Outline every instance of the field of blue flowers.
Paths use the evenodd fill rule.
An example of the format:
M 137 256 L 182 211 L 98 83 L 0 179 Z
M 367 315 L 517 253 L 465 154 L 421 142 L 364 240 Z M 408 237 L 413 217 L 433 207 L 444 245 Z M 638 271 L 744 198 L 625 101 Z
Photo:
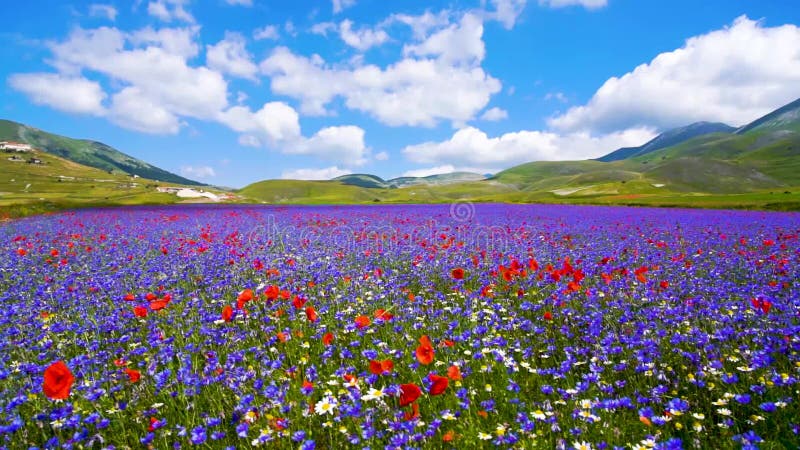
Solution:
M 734 448 L 797 448 L 800 444 L 800 214 L 602 207 L 460 204 L 455 205 L 330 207 L 189 206 L 83 210 L 17 220 L 0 225 L 0 448 L 271 448 L 282 449 L 393 448 Z

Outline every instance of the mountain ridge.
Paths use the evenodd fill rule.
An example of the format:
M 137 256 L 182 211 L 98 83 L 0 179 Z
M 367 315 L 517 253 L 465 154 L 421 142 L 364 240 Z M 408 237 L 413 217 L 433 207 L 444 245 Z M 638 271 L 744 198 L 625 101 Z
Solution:
M 204 184 L 167 171 L 124 153 L 104 143 L 88 139 L 77 139 L 48 132 L 28 125 L 5 119 L 0 119 L 0 141 L 20 141 L 47 153 L 59 156 L 73 162 L 87 166 L 107 171 L 139 176 L 143 178 L 159 181 L 186 185 L 203 186 Z

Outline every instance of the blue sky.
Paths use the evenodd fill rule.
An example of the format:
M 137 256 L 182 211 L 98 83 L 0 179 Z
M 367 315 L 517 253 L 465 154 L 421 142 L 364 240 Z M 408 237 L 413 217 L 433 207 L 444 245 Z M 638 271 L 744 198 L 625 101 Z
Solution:
M 331 0 L 286 2 L 259 0 L 164 0 L 63 2 L 34 0 L 0 5 L 4 25 L 0 35 L 2 117 L 63 135 L 99 140 L 163 168 L 211 184 L 239 187 L 264 178 L 326 178 L 350 172 L 373 173 L 386 178 L 466 170 L 491 173 L 525 161 L 596 158 L 621 146 L 640 145 L 664 129 L 703 120 L 741 125 L 800 96 L 800 9 L 783 0 L 736 1 L 542 0 L 411 1 Z

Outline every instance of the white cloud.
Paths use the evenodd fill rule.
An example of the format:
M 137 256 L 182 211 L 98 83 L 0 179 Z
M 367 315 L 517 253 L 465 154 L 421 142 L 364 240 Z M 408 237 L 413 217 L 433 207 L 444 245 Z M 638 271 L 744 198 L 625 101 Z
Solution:
M 351 171 L 345 169 L 341 169 L 337 166 L 327 167 L 328 168 L 317 169 L 309 168 L 293 170 L 283 172 L 281 176 L 282 179 L 311 180 L 327 180 L 352 173 Z
M 488 13 L 488 17 L 501 22 L 506 29 L 512 29 L 514 26 L 519 16 L 526 7 L 527 0 L 490 0 L 495 9 L 493 12 Z M 598 0 L 602 2 L 606 0 Z
M 345 163 L 349 165 L 360 165 L 366 162 L 367 148 L 364 141 L 364 130 L 356 126 L 332 126 L 320 130 L 308 139 L 303 139 L 296 143 L 285 146 L 284 153 L 293 154 L 311 155 L 325 160 Z
M 234 106 L 219 114 L 217 120 L 238 132 L 246 133 L 238 138 L 241 145 L 257 147 L 264 143 L 286 154 L 311 155 L 325 160 L 352 165 L 359 165 L 365 163 L 369 151 L 364 140 L 364 130 L 356 126 L 335 126 L 323 128 L 313 135 L 307 138 L 302 135 L 297 112 L 290 106 L 282 102 L 270 102 L 254 113 L 248 107 Z
M 487 74 L 478 66 L 451 66 L 445 62 L 431 59 L 406 58 L 383 69 L 374 65 L 359 66 L 349 69 L 329 66 L 317 55 L 308 58 L 296 55 L 286 48 L 279 47 L 260 64 L 261 71 L 271 77 L 271 88 L 274 93 L 291 97 L 300 100 L 302 113 L 319 115 L 326 114 L 325 106 L 337 97 L 343 97 L 348 108 L 368 113 L 387 125 L 433 126 L 440 120 L 448 120 L 461 123 L 469 120 L 488 103 L 490 96 L 501 89 L 500 82 Z
M 451 164 L 444 164 L 438 166 L 405 171 L 402 176 L 407 177 L 426 177 L 436 175 L 448 174 L 456 172 L 468 172 L 480 174 L 492 173 L 500 170 L 496 168 L 486 168 L 455 166 Z
M 189 0 L 155 0 L 149 2 L 147 10 L 149 15 L 156 17 L 161 20 L 166 22 L 177 21 L 181 21 L 189 23 L 194 23 L 194 18 L 183 6 L 188 3 Z
M 429 35 L 430 31 L 436 29 L 444 27 L 450 24 L 450 18 L 451 12 L 448 10 L 443 10 L 435 14 L 428 11 L 420 15 L 392 14 L 378 26 L 385 27 L 397 23 L 401 23 L 409 26 L 412 30 L 414 38 L 419 41 L 423 40 Z
M 567 103 L 568 99 L 564 93 L 560 92 L 549 92 L 544 96 L 544 100 L 548 101 L 551 100 L 556 100 L 562 103 Z
M 177 116 L 141 91 L 139 87 L 131 86 L 123 89 L 112 97 L 112 103 L 109 116 L 111 121 L 125 128 L 152 134 L 175 134 L 179 132 L 181 123 Z
M 99 83 L 80 77 L 49 73 L 25 73 L 11 75 L 8 80 L 12 88 L 29 96 L 34 103 L 49 106 L 62 111 L 74 113 L 98 115 L 102 115 L 105 111 L 102 103 L 106 95 Z
M 180 174 L 186 177 L 198 179 L 202 179 L 217 176 L 213 168 L 209 166 L 184 166 L 180 168 Z
M 320 35 L 325 36 L 330 32 L 336 30 L 337 28 L 336 24 L 332 22 L 321 22 L 313 25 L 310 29 L 311 33 Z
M 232 5 L 237 5 L 249 7 L 253 5 L 253 4 L 252 0 L 225 0 L 227 4 Z
M 508 118 L 508 112 L 498 107 L 493 107 L 482 114 L 480 118 L 486 121 L 499 121 Z
M 207 63 L 210 68 L 230 75 L 255 81 L 258 68 L 252 61 L 252 56 L 246 51 L 246 40 L 241 34 L 233 32 L 226 32 L 223 40 L 214 45 L 207 46 L 206 57 Z
M 388 33 L 381 29 L 374 29 L 364 28 L 354 31 L 352 27 L 353 23 L 349 20 L 344 20 L 339 25 L 339 34 L 341 38 L 346 44 L 363 52 L 374 46 L 381 45 L 389 39 Z
M 558 8 L 572 6 L 582 6 L 588 9 L 596 9 L 601 8 L 606 6 L 609 0 L 539 0 L 539 4 L 545 6 L 553 8 Z
M 512 164 L 540 160 L 571 160 L 597 157 L 621 147 L 640 145 L 655 136 L 652 130 L 644 129 L 632 129 L 600 136 L 593 136 L 587 133 L 574 133 L 566 135 L 543 131 L 522 131 L 507 133 L 498 137 L 490 138 L 481 130 L 471 127 L 467 127 L 456 131 L 450 139 L 440 142 L 429 142 L 405 147 L 402 152 L 410 161 L 418 163 L 442 163 L 468 165 L 475 165 L 481 167 L 507 167 Z
M 253 134 L 267 139 L 273 144 L 289 141 L 294 141 L 300 138 L 301 134 L 298 114 L 292 107 L 282 102 L 268 102 L 262 108 L 254 113 L 249 108 L 242 106 L 234 106 L 217 115 L 217 120 L 237 132 Z
M 111 21 L 115 21 L 118 11 L 114 6 L 106 4 L 91 4 L 89 8 L 89 15 L 93 17 L 102 17 L 107 19 Z
M 147 30 L 127 35 L 113 28 L 102 28 L 91 30 L 75 29 L 66 41 L 51 45 L 54 56 L 53 65 L 63 73 L 73 73 L 86 70 L 100 73 L 124 85 L 136 87 L 139 94 L 144 97 L 140 102 L 154 104 L 174 115 L 205 119 L 213 118 L 227 106 L 227 84 L 220 73 L 204 67 L 190 67 L 185 60 L 195 49 L 185 41 L 186 32 L 169 32 Z M 124 123 L 124 118 L 117 116 L 118 123 Z M 142 119 L 135 117 L 130 117 L 133 123 Z
M 181 28 L 165 28 L 155 29 L 149 26 L 127 34 L 117 34 L 113 36 L 114 42 L 114 49 L 122 47 L 123 43 L 116 40 L 120 38 L 126 39 L 134 46 L 152 46 L 160 48 L 172 55 L 176 55 L 188 60 L 198 55 L 200 48 L 196 42 L 200 28 L 197 26 L 192 26 Z M 100 44 L 95 42 L 92 45 L 96 46 Z M 86 48 L 90 52 L 93 48 Z
M 251 135 L 242 135 L 238 138 L 238 142 L 241 146 L 250 147 L 261 147 L 262 145 L 261 141 L 255 136 Z
M 261 28 L 254 30 L 253 35 L 254 40 L 276 40 L 280 38 L 280 33 L 277 26 L 273 25 L 268 25 Z
M 721 121 L 735 126 L 744 124 L 797 98 L 800 94 L 800 30 L 796 25 L 765 27 L 761 23 L 743 16 L 736 19 L 731 26 L 691 38 L 679 49 L 661 54 L 648 63 L 639 66 L 625 75 L 608 79 L 585 105 L 571 108 L 565 113 L 550 119 L 549 126 L 562 130 L 585 130 L 608 131 L 640 126 L 646 126 L 665 129 L 698 121 Z
M 383 151 L 384 152 L 380 152 L 374 155 L 375 160 L 380 161 L 384 161 L 388 160 L 390 156 L 387 152 Z
M 356 4 L 356 0 L 332 0 L 333 14 L 337 14 L 345 9 L 353 6 Z
M 425 177 L 434 175 L 445 174 L 451 173 L 456 171 L 456 168 L 452 165 L 448 164 L 434 167 L 420 169 L 416 169 L 407 171 L 402 174 L 403 177 Z
M 471 64 L 479 63 L 485 57 L 485 47 L 482 39 L 483 31 L 483 24 L 481 19 L 475 15 L 468 13 L 463 15 L 459 23 L 451 25 L 433 34 L 419 44 L 404 46 L 403 53 L 407 56 L 412 55 L 425 57 L 430 56 L 448 64 L 456 64 L 460 63 Z

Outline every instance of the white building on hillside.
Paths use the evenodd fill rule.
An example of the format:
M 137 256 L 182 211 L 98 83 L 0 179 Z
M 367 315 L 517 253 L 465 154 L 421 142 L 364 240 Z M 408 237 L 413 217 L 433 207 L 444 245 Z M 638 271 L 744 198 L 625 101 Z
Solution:
M 27 144 L 10 141 L 0 141 L 0 150 L 11 152 L 11 151 L 16 152 L 20 152 L 24 153 L 33 151 L 31 145 Z

